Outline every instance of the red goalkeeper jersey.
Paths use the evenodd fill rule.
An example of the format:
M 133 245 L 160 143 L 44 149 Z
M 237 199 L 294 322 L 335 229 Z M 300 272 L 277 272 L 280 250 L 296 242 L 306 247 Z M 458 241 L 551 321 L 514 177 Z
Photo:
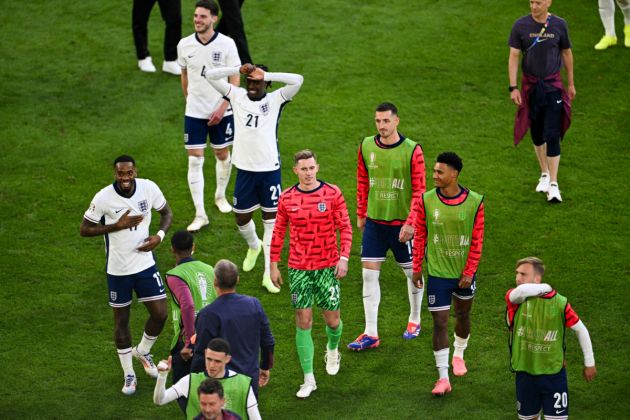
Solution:
M 296 184 L 283 192 L 279 200 L 275 226 L 271 246 L 271 261 L 276 263 L 280 261 L 287 225 L 289 228 L 289 253 L 288 266 L 295 269 L 306 270 L 316 270 L 335 266 L 341 257 L 349 258 L 352 239 L 352 228 L 344 198 L 341 192 L 337 186 L 320 181 L 322 185 L 311 191 L 301 191 Z M 340 234 L 340 248 L 337 244 L 337 229 Z

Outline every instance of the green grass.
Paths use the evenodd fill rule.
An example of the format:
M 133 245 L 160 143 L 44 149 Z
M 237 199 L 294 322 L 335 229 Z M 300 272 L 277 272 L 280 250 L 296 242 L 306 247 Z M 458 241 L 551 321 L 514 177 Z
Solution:
M 260 298 L 269 316 L 276 339 L 276 358 L 270 385 L 261 391 L 260 406 L 264 418 L 514 418 L 514 381 L 508 367 L 507 333 L 503 324 L 505 290 L 513 285 L 513 261 L 529 254 L 543 258 L 549 267 L 546 279 L 568 298 L 591 332 L 600 376 L 590 385 L 580 379 L 582 356 L 576 339 L 569 332 L 567 352 L 572 418 L 625 418 L 629 410 L 624 304 L 629 293 L 630 255 L 626 247 L 629 219 L 626 185 L 629 173 L 630 107 L 626 90 L 630 50 L 620 46 L 600 53 L 592 49 L 602 32 L 596 4 L 587 0 L 556 1 L 551 10 L 568 20 L 573 43 L 577 92 L 573 124 L 563 145 L 560 179 L 564 204 L 550 207 L 533 189 L 538 175 L 534 154 L 527 140 L 516 149 L 510 142 L 514 110 L 507 93 L 507 38 L 514 19 L 528 12 L 527 2 L 438 1 L 331 1 L 247 0 L 243 10 L 252 56 L 275 71 L 297 72 L 306 76 L 302 91 L 284 111 L 280 131 L 285 186 L 292 184 L 291 154 L 307 146 L 319 153 L 322 178 L 341 186 L 354 216 L 356 151 L 360 138 L 373 133 L 373 108 L 386 99 L 400 106 L 401 132 L 422 144 L 430 168 L 438 152 L 455 150 L 465 159 L 461 182 L 486 196 L 486 237 L 474 307 L 472 337 L 466 355 L 470 372 L 465 378 L 452 378 L 454 393 L 439 400 L 429 394 L 436 376 L 432 352 L 430 315 L 423 309 L 423 334 L 409 343 L 400 338 L 408 313 L 405 283 L 393 260 L 383 264 L 379 331 L 383 340 L 381 348 L 367 353 L 344 353 L 338 377 L 326 377 L 323 362 L 325 335 L 320 317 L 314 324 L 318 389 L 306 402 L 293 397 L 302 379 L 294 347 L 294 319 L 286 288 L 277 296 L 267 295 L 259 286 L 262 267 L 242 276 L 240 291 Z M 155 407 L 152 402 L 153 381 L 141 375 L 137 395 L 131 398 L 121 395 L 122 377 L 112 340 L 112 315 L 108 305 L 102 240 L 78 237 L 78 226 L 93 194 L 112 180 L 111 160 L 125 152 L 136 157 L 140 175 L 158 182 L 174 211 L 173 230 L 185 228 L 194 214 L 186 182 L 186 160 L 182 145 L 183 100 L 178 79 L 161 73 L 150 75 L 137 71 L 130 28 L 130 2 L 8 1 L 2 3 L 0 49 L 0 128 L 2 180 L 0 184 L 1 303 L 0 418 L 178 418 L 177 406 Z M 199 259 L 212 263 L 224 257 L 240 261 L 246 250 L 229 215 L 222 215 L 209 203 L 211 226 L 196 236 Z M 355 233 L 349 276 L 343 282 L 344 345 L 363 330 L 359 232 Z M 163 26 L 156 6 L 150 24 L 150 45 L 155 62 L 160 64 Z M 147 313 L 141 305 L 133 304 L 132 331 L 137 342 Z M 162 273 L 174 264 L 166 243 L 155 252 Z M 171 334 L 170 324 L 153 349 L 157 357 L 166 357 Z M 185 2 L 183 36 L 191 32 L 192 2 Z M 206 167 L 207 193 L 214 189 L 211 159 Z M 618 34 L 623 25 L 618 12 Z

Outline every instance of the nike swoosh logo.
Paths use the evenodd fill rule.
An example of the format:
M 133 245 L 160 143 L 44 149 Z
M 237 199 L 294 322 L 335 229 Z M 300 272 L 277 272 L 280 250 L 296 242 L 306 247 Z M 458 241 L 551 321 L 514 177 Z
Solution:
M 188 55 L 188 58 L 192 58 L 195 56 L 193 55 Z
M 117 214 L 123 210 L 124 210 L 124 208 L 122 209 L 115 210 L 113 211 Z
M 164 293 L 165 291 L 165 289 L 160 289 L 159 293 Z
M 363 296 L 364 299 L 367 298 L 371 297 L 371 295 L 366 295 L 368 296 Z
M 547 38 L 542 38 L 544 39 L 539 39 L 538 42 L 539 43 L 543 42 L 547 40 Z
M 561 411 L 556 410 L 556 414 L 560 414 L 564 412 L 566 410 L 559 410 Z
M 290 209 L 290 211 L 294 212 L 299 210 L 299 208 L 294 208 Z
M 557 103 L 558 104 L 562 103 L 562 100 L 558 100 Z

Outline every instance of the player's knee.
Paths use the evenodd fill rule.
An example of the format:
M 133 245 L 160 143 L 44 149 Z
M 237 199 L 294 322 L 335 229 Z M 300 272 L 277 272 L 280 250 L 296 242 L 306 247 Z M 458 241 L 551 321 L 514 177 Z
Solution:
M 226 148 L 217 149 L 213 149 L 216 159 L 219 160 L 223 161 L 229 158 L 229 150 L 226 146 Z

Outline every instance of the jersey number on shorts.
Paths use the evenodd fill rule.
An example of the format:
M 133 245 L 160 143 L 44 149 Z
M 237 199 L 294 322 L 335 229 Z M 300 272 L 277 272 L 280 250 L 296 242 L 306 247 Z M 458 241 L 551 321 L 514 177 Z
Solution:
M 564 393 L 554 393 L 554 397 L 556 400 L 554 404 L 554 408 L 558 409 L 562 408 L 566 408 L 568 403 L 568 397 L 566 392 L 562 392 Z
M 225 133 L 226 137 L 231 137 L 233 134 L 233 130 L 231 125 L 232 124 L 228 122 L 226 127 L 225 129 Z
M 163 282 L 159 273 L 160 272 L 155 272 L 153 275 L 160 289 L 161 292 L 162 290 L 163 292 L 164 288 Z
M 258 126 L 258 122 L 259 116 L 257 115 L 255 116 L 251 114 L 247 114 L 247 119 L 246 126 L 251 127 L 257 128 Z
M 335 302 L 338 301 L 340 292 L 339 291 L 339 286 L 337 285 L 333 286 L 332 285 L 329 289 L 330 295 L 330 300 L 331 302 Z
M 271 186 L 270 188 L 271 196 L 271 200 L 276 201 L 278 200 L 281 192 L 281 186 L 282 185 L 278 184 L 275 186 Z

